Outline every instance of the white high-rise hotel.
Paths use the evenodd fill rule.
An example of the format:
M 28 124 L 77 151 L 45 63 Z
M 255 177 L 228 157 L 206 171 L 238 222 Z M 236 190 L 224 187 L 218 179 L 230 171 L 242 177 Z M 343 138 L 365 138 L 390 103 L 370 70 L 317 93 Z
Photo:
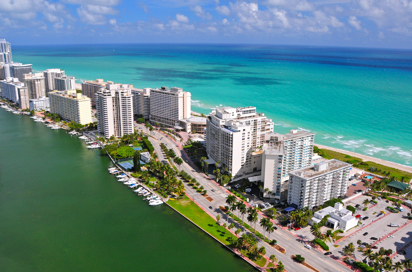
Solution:
M 174 127 L 179 125 L 179 121 L 185 119 L 189 118 L 191 113 L 191 92 L 185 92 L 180 88 L 172 87 L 170 90 L 166 87 L 162 87 L 159 89 L 150 89 L 150 122 L 162 124 L 170 127 Z
M 322 162 L 309 167 L 290 172 L 290 176 L 288 198 L 288 204 L 295 204 L 300 209 L 307 207 L 312 208 L 315 206 L 319 206 L 330 199 L 345 195 L 347 189 L 351 165 L 341 161 L 333 159 L 328 161 Z
M 257 165 L 252 161 L 255 154 L 260 160 L 259 153 L 255 153 L 258 148 L 263 145 L 266 134 L 272 132 L 275 124 L 262 113 L 257 113 L 255 107 L 234 108 L 230 107 L 223 107 L 211 112 L 207 118 L 206 141 L 206 147 L 208 156 L 216 162 L 220 161 L 228 170 L 234 176 L 238 176 L 245 173 L 249 173 L 260 169 L 260 161 Z
M 12 57 L 11 45 L 4 39 L 0 39 L 0 63 L 11 63 L 13 62 Z
M 121 137 L 124 135 L 134 133 L 133 120 L 134 115 L 133 110 L 133 96 L 131 90 L 131 86 L 126 84 L 107 84 L 106 87 L 97 92 L 95 96 L 98 124 L 98 131 L 103 134 L 106 139 L 112 136 Z
M 264 189 L 268 188 L 271 194 L 270 197 L 274 195 L 276 199 L 286 200 L 288 187 L 289 172 L 310 166 L 312 162 L 314 139 L 314 134 L 310 132 L 301 130 L 292 130 L 287 134 L 279 134 L 274 132 L 267 134 L 263 147 L 262 164 L 262 180 L 264 183 Z

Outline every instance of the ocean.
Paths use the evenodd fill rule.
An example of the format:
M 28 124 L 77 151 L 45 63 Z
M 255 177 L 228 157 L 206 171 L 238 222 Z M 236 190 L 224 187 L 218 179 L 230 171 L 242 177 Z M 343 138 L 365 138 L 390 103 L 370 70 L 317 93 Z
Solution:
M 16 62 L 31 63 L 35 72 L 50 68 L 64 69 L 68 75 L 75 76 L 78 82 L 100 78 L 116 82 L 133 84 L 137 88 L 169 86 L 167 87 L 180 87 L 192 93 L 192 110 L 206 114 L 216 107 L 227 106 L 237 107 L 254 106 L 273 120 L 276 125 L 275 131 L 285 133 L 292 129 L 305 129 L 316 133 L 315 142 L 326 145 L 356 152 L 407 165 L 412 165 L 412 51 L 354 48 L 311 47 L 254 45 L 146 44 L 109 44 L 103 45 L 13 46 L 13 57 Z
M 139 196 L 108 173 L 107 169 L 111 162 L 107 156 L 100 156 L 100 150 L 88 150 L 84 141 L 69 135 L 64 130 L 52 130 L 41 123 L 36 123 L 27 116 L 15 115 L 0 108 L 0 272 L 67 271 L 241 271 L 255 271 L 252 267 L 178 214 L 166 205 L 152 207 Z

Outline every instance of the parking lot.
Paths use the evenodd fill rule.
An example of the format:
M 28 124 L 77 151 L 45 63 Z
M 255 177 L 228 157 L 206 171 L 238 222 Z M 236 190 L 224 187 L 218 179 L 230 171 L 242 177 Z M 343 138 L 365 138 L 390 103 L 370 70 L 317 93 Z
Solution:
M 367 211 L 363 211 L 363 201 L 370 198 L 365 196 L 361 196 L 345 204 L 355 206 L 356 204 L 360 205 L 355 214 L 359 214 L 362 218 L 366 216 L 370 218 L 361 221 L 361 225 L 345 233 L 345 239 L 337 243 L 340 246 L 337 248 L 331 247 L 331 250 L 335 256 L 339 256 L 343 255 L 342 249 L 348 244 L 351 243 L 358 247 L 357 241 L 359 240 L 363 243 L 367 243 L 371 245 L 376 243 L 377 249 L 371 249 L 375 251 L 382 247 L 386 249 L 392 249 L 394 253 L 399 250 L 412 241 L 411 233 L 412 234 L 411 228 L 412 224 L 402 228 L 404 224 L 410 222 L 402 216 L 409 212 L 409 209 L 399 213 L 392 213 L 386 210 L 386 207 L 392 205 L 384 200 L 377 200 L 378 204 L 372 208 L 368 208 Z M 357 249 L 354 254 L 354 257 L 359 260 L 365 259 Z M 406 251 L 406 256 L 411 257 L 412 250 L 409 247 Z M 400 254 L 393 260 L 401 260 L 405 258 L 405 256 Z M 391 224 L 399 225 L 399 227 L 390 227 Z M 378 216 L 383 211 L 386 213 Z M 370 239 L 373 237 L 377 239 L 377 240 Z M 378 240 L 383 239 L 382 242 Z M 394 235 L 392 237 L 388 235 Z

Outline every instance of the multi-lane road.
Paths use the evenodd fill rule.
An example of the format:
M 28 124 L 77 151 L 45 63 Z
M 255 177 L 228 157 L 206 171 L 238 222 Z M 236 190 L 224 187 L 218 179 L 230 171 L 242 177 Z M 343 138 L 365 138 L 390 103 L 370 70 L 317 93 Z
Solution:
M 240 228 L 244 231 L 240 233 L 247 233 L 247 231 L 235 221 L 223 214 L 219 207 L 227 205 L 226 200 L 228 194 L 226 190 L 212 181 L 202 173 L 197 172 L 187 161 L 190 162 L 184 152 L 180 152 L 180 150 L 174 142 L 163 134 L 157 131 L 150 132 L 142 124 L 135 127 L 152 136 L 149 139 L 158 155 L 158 160 L 166 160 L 159 144 L 164 143 L 169 149 L 171 148 L 175 151 L 176 155 L 181 156 L 184 161 L 182 165 L 178 166 L 179 170 L 183 170 L 193 177 L 207 190 L 208 194 L 214 201 L 210 201 L 185 184 L 187 194 L 193 199 L 205 210 L 212 216 L 216 217 L 217 215 L 221 215 L 221 222 L 229 224 L 234 223 L 236 228 Z M 258 247 L 264 246 L 266 249 L 266 255 L 269 256 L 273 254 L 284 264 L 287 271 L 311 271 L 311 270 L 295 262 L 291 259 L 291 255 L 295 255 L 299 254 L 306 258 L 306 262 L 322 272 L 341 272 L 352 271 L 340 263 L 335 261 L 329 256 L 324 256 L 324 254 L 314 249 L 306 249 L 303 244 L 299 239 L 288 232 L 279 227 L 270 235 L 270 239 L 276 239 L 279 245 L 286 249 L 286 253 L 283 254 L 275 250 L 269 245 L 263 241 L 259 241 Z M 259 215 L 259 220 L 257 221 L 256 228 L 261 234 L 266 234 L 262 227 L 258 223 L 263 216 Z

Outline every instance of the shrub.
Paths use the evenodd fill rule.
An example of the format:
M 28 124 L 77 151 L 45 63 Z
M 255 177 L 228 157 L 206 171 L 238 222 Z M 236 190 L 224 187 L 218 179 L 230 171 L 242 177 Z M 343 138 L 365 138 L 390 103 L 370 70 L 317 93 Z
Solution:
M 297 262 L 302 263 L 305 261 L 305 258 L 300 255 L 296 255 L 294 258 Z
M 319 239 L 315 239 L 315 243 L 322 247 L 323 249 L 327 251 L 328 249 L 329 251 L 329 248 L 324 242 Z
M 363 272 L 372 272 L 376 271 L 374 269 L 370 267 L 366 264 L 362 262 L 356 262 L 355 261 L 354 266 L 358 268 Z
M 365 211 L 369 208 L 365 207 L 364 206 L 363 211 Z
M 355 214 L 356 210 L 353 206 L 349 205 L 348 206 L 347 204 L 346 209 L 350 211 L 354 214 Z

